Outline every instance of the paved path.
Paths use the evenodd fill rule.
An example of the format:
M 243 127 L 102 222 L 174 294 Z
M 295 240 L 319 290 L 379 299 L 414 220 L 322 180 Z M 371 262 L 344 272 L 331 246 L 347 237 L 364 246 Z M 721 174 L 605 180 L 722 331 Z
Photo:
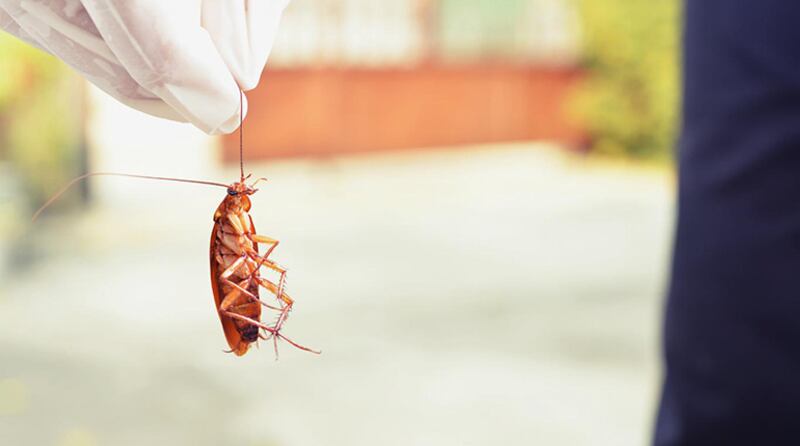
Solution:
M 284 347 L 277 363 L 268 344 L 240 359 L 221 353 L 225 346 L 210 294 L 207 257 L 211 215 L 223 191 L 167 184 L 134 206 L 106 204 L 74 216 L 48 219 L 30 245 L 30 260 L 0 286 L 0 445 L 136 445 L 153 444 L 238 445 L 364 445 L 646 445 L 658 383 L 657 326 L 672 223 L 672 184 L 664 174 L 586 163 L 541 146 L 513 145 L 500 148 L 279 163 L 249 167 L 271 179 L 253 199 L 257 229 L 282 241 L 274 256 L 289 267 L 289 289 L 298 302 L 286 333 L 325 352 L 320 358 Z

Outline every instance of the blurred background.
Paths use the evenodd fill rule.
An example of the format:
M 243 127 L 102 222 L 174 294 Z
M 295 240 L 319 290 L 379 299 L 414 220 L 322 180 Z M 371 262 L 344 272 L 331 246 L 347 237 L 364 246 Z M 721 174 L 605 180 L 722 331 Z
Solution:
M 672 155 L 677 117 L 679 1 L 612 0 L 293 0 L 285 13 L 273 53 L 258 88 L 248 93 L 250 114 L 245 122 L 245 170 L 270 180 L 253 199 L 253 216 L 259 231 L 282 241 L 273 256 L 289 268 L 288 289 L 297 302 L 285 332 L 297 341 L 324 350 L 319 357 L 283 346 L 277 363 L 268 344 L 240 359 L 226 353 L 208 277 L 208 243 L 213 211 L 225 193 L 213 187 L 97 177 L 70 191 L 36 223 L 29 223 L 33 211 L 68 179 L 88 171 L 116 171 L 232 182 L 238 177 L 238 134 L 212 138 L 187 125 L 160 120 L 127 109 L 77 77 L 59 61 L 0 33 L 0 445 L 139 445 L 143 444 L 244 445 L 647 445 L 660 385 L 659 329 L 674 210 Z

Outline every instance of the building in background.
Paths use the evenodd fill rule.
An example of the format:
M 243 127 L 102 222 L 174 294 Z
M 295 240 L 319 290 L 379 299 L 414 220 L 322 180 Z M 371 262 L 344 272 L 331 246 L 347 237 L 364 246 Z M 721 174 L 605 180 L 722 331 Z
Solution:
M 574 4 L 569 0 L 293 0 L 285 11 L 270 61 L 270 67 L 410 67 L 433 61 L 454 64 L 496 62 L 549 65 L 571 65 L 578 57 L 578 23 Z
M 249 155 L 254 158 L 278 156 L 313 155 L 537 139 L 549 139 L 571 144 L 581 140 L 581 132 L 564 117 L 564 98 L 579 74 L 575 67 L 579 52 L 577 11 L 570 0 L 293 0 L 285 12 L 272 55 L 259 88 L 247 94 L 252 106 L 247 124 Z M 236 137 L 226 138 L 226 160 L 238 157 Z

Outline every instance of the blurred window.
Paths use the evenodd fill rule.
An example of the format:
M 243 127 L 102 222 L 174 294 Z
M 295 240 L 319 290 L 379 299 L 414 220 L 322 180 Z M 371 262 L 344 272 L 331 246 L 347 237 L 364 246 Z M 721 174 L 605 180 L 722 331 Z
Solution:
M 451 63 L 471 63 L 487 61 L 498 61 L 524 63 L 533 62 L 556 64 L 571 63 L 576 60 L 578 49 L 578 19 L 573 3 L 569 0 L 293 0 L 286 10 L 271 58 L 271 64 L 278 66 L 384 66 L 413 65 L 428 61 Z

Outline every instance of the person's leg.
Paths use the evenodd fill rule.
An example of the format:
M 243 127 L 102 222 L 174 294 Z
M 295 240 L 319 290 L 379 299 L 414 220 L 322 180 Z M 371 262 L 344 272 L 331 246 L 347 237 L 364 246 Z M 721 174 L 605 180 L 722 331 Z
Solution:
M 679 151 L 679 180 L 678 221 L 664 332 L 666 376 L 655 432 L 656 446 L 800 444 L 800 2 L 787 0 L 687 0 L 685 13 L 683 125 Z

